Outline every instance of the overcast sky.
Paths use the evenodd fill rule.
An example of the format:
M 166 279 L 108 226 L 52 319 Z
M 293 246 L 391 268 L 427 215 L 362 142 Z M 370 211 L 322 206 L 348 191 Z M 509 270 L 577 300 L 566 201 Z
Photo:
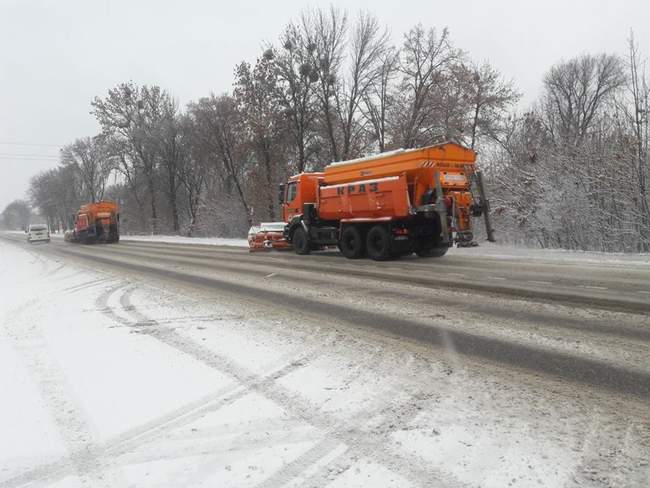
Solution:
M 230 90 L 234 65 L 242 60 L 254 61 L 264 43 L 275 41 L 286 22 L 307 6 L 335 4 L 353 13 L 361 9 L 371 11 L 389 28 L 397 44 L 403 33 L 419 21 L 426 27 L 449 28 L 453 42 L 477 61 L 488 60 L 515 83 L 524 96 L 522 109 L 539 95 L 543 73 L 555 62 L 583 53 L 614 52 L 624 54 L 629 31 L 633 28 L 642 53 L 650 57 L 650 0 L 546 0 L 533 2 L 520 0 L 468 0 L 451 2 L 432 0 L 317 1 L 119 0 L 0 0 L 0 168 L 0 212 L 11 200 L 25 196 L 30 176 L 55 165 L 59 147 L 79 137 L 95 135 L 99 129 L 89 112 L 91 100 L 121 82 L 131 80 L 139 84 L 157 84 L 171 91 L 182 105 L 201 96 Z

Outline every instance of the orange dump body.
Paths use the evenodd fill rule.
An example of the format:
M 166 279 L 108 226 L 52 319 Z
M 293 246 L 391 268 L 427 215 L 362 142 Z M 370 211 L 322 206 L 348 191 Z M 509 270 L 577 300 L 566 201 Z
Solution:
M 457 230 L 465 230 L 469 228 L 469 207 L 473 201 L 470 191 L 471 177 L 474 172 L 476 156 L 474 151 L 453 143 L 448 143 L 419 149 L 401 150 L 380 154 L 374 157 L 331 164 L 324 169 L 322 193 L 326 188 L 353 183 L 357 189 L 365 181 L 380 181 L 377 203 L 373 217 L 401 218 L 405 216 L 404 205 L 414 208 L 431 202 L 426 198 L 435 190 L 437 172 L 445 196 L 451 198 L 455 206 Z M 406 186 L 406 195 L 397 198 L 397 193 Z M 348 203 L 341 199 L 340 205 L 348 208 Z M 384 200 L 390 200 L 393 204 L 383 205 Z M 364 213 L 371 209 L 358 208 Z M 371 207 L 373 202 L 369 200 L 367 204 Z M 400 177 L 396 182 L 395 177 Z
M 324 185 L 338 184 L 365 179 L 373 179 L 404 174 L 408 175 L 409 183 L 414 183 L 417 179 L 419 184 L 425 186 L 431 183 L 434 172 L 438 169 L 443 175 L 443 187 L 456 188 L 466 188 L 468 172 L 473 172 L 476 155 L 474 151 L 454 143 L 447 143 L 418 149 L 391 151 L 371 157 L 330 164 L 324 170 Z
M 403 175 L 370 180 L 355 181 L 335 185 L 323 186 L 319 189 L 318 212 L 320 218 L 326 220 L 338 220 L 344 222 L 359 220 L 398 219 L 408 217 L 411 211 L 411 204 L 409 196 L 407 178 Z
M 82 205 L 78 213 L 79 216 L 86 216 L 87 223 L 91 225 L 94 223 L 103 223 L 110 224 L 111 220 L 116 221 L 118 210 L 117 202 L 107 201 L 99 201 L 101 202 L 90 203 Z

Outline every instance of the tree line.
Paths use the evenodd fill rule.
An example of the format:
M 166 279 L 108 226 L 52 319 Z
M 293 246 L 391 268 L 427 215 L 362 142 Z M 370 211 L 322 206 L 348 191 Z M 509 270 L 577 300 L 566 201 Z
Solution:
M 648 192 L 648 177 L 650 170 L 648 147 L 650 136 L 648 121 L 650 86 L 638 47 L 631 34 L 625 57 L 610 54 L 582 55 L 554 65 L 544 77 L 543 93 L 531 111 L 521 115 L 508 117 L 505 130 L 495 144 L 490 146 L 481 157 L 488 172 L 494 212 L 503 237 L 508 240 L 548 247 L 583 250 L 641 252 L 650 252 L 650 196 Z
M 515 112 L 520 95 L 513 83 L 487 62 L 477 63 L 452 41 L 450 31 L 415 25 L 394 45 L 388 30 L 369 12 L 353 14 L 333 7 L 307 10 L 284 27 L 277 42 L 264 46 L 254 62 L 243 61 L 235 67 L 232 91 L 213 94 L 179 107 L 169 90 L 126 81 L 91 102 L 91 113 L 101 126 L 101 134 L 76 140 L 62 149 L 60 166 L 32 178 L 30 200 L 53 226 L 66 226 L 70 216 L 82 202 L 113 198 L 121 204 L 123 229 L 129 232 L 178 233 L 189 235 L 242 235 L 252 222 L 280 219 L 276 187 L 291 174 L 322 169 L 327 163 L 398 148 L 410 148 L 451 140 L 476 149 L 488 181 L 496 225 L 501 240 L 551 247 L 606 250 L 643 251 L 650 250 L 650 216 L 648 190 L 648 85 L 640 52 L 631 38 L 626 58 L 609 54 L 586 54 L 560 62 L 548 70 L 538 102 L 523 115 Z

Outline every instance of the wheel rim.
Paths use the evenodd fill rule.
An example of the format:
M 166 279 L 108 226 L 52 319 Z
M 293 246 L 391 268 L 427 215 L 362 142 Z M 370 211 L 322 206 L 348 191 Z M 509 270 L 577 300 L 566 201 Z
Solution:
M 346 244 L 348 250 L 353 251 L 356 247 L 356 238 L 353 236 L 348 236 Z
M 360 237 L 352 230 L 347 230 L 342 237 L 342 250 L 346 256 L 351 257 L 357 256 L 359 253 L 360 241 Z
M 371 237 L 370 242 L 370 246 L 372 250 L 375 254 L 379 254 L 383 252 L 383 240 L 381 235 L 373 234 Z

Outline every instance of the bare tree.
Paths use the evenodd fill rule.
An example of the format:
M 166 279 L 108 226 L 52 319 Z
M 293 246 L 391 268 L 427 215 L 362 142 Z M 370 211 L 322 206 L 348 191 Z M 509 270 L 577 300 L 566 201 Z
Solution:
M 106 185 L 111 173 L 115 168 L 116 164 L 115 158 L 111 155 L 105 137 L 100 135 L 92 138 L 88 137 L 76 140 L 75 142 L 64 147 L 61 154 L 61 164 L 74 166 L 79 173 L 81 180 L 81 189 L 86 200 L 93 202 L 103 199 Z
M 313 54 L 316 49 L 316 45 L 305 38 L 304 33 L 298 25 L 290 23 L 286 28 L 280 39 L 281 49 L 277 51 L 269 48 L 267 56 L 273 58 L 277 79 L 277 87 L 275 95 L 283 109 L 295 151 L 296 168 L 298 172 L 304 171 L 313 151 L 312 143 L 314 138 L 315 106 L 313 94 L 319 75 L 312 62 Z
M 337 125 L 335 99 L 340 82 L 340 76 L 341 66 L 344 61 L 344 52 L 346 45 L 346 38 L 348 23 L 347 14 L 331 6 L 328 10 L 319 9 L 304 11 L 301 17 L 301 28 L 306 39 L 309 62 L 318 78 L 314 86 L 314 91 L 317 101 L 318 118 L 324 130 L 329 147 L 329 160 L 334 161 L 339 159 L 340 152 L 339 148 L 340 144 L 339 129 Z
M 160 159 L 160 133 L 169 113 L 175 113 L 174 103 L 169 93 L 156 86 L 137 86 L 132 83 L 123 83 L 110 90 L 104 99 L 96 97 L 92 103 L 92 113 L 97 118 L 105 135 L 111 137 L 115 142 L 124 146 L 121 157 L 130 159 L 131 164 L 138 167 L 144 175 L 148 193 L 151 215 L 151 230 L 155 235 L 159 229 L 156 193 L 157 185 L 156 177 Z
M 376 17 L 362 12 L 358 16 L 351 34 L 348 74 L 341 79 L 341 83 L 336 98 L 338 115 L 343 138 L 341 156 L 343 160 L 358 156 L 365 136 L 365 120 L 362 116 L 361 103 L 368 94 L 375 83 L 381 76 L 382 58 L 387 49 L 388 33 L 387 29 L 382 29 Z
M 256 187 L 260 190 L 251 195 L 251 200 L 256 201 L 265 209 L 266 217 L 271 220 L 276 220 L 276 184 L 280 178 L 286 178 L 285 148 L 287 140 L 287 129 L 284 120 L 282 108 L 274 95 L 277 90 L 277 79 L 273 64 L 272 58 L 263 55 L 252 68 L 247 62 L 236 67 L 234 97 L 242 117 L 242 134 L 248 148 L 252 169 L 249 187 Z
M 394 102 L 395 95 L 392 92 L 393 81 L 396 73 L 399 60 L 399 52 L 394 48 L 387 48 L 380 56 L 378 68 L 378 74 L 363 97 L 363 112 L 371 127 L 373 137 L 377 142 L 379 152 L 385 152 L 387 144 L 388 118 L 388 113 Z
M 200 130 L 196 127 L 194 119 L 187 115 L 180 117 L 178 123 L 181 134 L 180 140 L 182 157 L 178 168 L 178 178 L 182 185 L 183 191 L 187 202 L 185 206 L 188 216 L 188 222 L 185 230 L 188 236 L 193 236 L 197 229 L 201 209 L 204 205 L 210 169 L 213 157 L 209 148 L 200 141 Z
M 394 125 L 395 138 L 405 147 L 412 147 L 430 142 L 436 137 L 431 130 L 432 120 L 435 116 L 436 108 L 433 98 L 434 92 L 438 86 L 445 84 L 451 64 L 459 57 L 459 52 L 453 48 L 450 42 L 448 29 L 444 29 L 439 35 L 434 29 L 425 30 L 420 23 L 404 35 L 404 42 L 400 55 L 399 71 L 402 77 L 399 87 L 399 95 L 396 100 L 392 116 Z
M 23 200 L 15 200 L 8 204 L 0 215 L 3 228 L 14 230 L 25 230 L 30 223 L 32 211 L 28 203 Z
M 188 105 L 188 112 L 194 121 L 201 142 L 212 155 L 215 168 L 225 190 L 229 193 L 233 187 L 246 214 L 248 223 L 252 223 L 251 208 L 246 194 L 244 185 L 247 167 L 247 160 L 243 145 L 241 144 L 243 131 L 241 115 L 238 110 L 236 101 L 230 95 L 212 96 Z
M 635 201 L 640 217 L 640 231 L 642 238 L 640 250 L 646 252 L 650 250 L 650 197 L 647 186 L 648 173 L 650 169 L 650 162 L 648 148 L 650 141 L 650 126 L 649 122 L 650 114 L 650 87 L 645 72 L 645 64 L 642 60 L 632 32 L 628 44 L 628 65 L 629 73 L 627 86 L 631 99 L 631 112 L 626 110 L 627 119 L 631 122 L 634 134 L 635 150 L 634 166 L 637 196 Z
M 147 228 L 146 207 L 145 196 L 142 194 L 146 191 L 146 187 L 143 182 L 144 175 L 136 159 L 132 158 L 129 153 L 129 147 L 124 145 L 120 140 L 108 136 L 107 141 L 110 153 L 116 161 L 116 171 L 123 179 L 125 188 L 129 197 L 135 204 L 128 209 L 127 213 L 131 214 L 135 221 L 139 222 L 139 227 L 142 231 Z M 121 215 L 124 216 L 124 208 Z M 134 205 L 135 209 L 131 209 Z
M 481 66 L 474 65 L 468 66 L 462 65 L 463 76 L 465 83 L 465 88 L 470 105 L 470 147 L 474 149 L 480 137 L 486 136 L 497 140 L 504 129 L 503 122 L 507 117 L 508 112 L 521 96 L 515 89 L 513 83 L 503 80 L 501 74 L 485 61 Z
M 624 84 L 625 80 L 622 61 L 618 56 L 603 54 L 596 56 L 586 54 L 581 56 L 553 66 L 546 75 L 544 81 L 545 92 L 543 101 L 548 129 L 554 134 L 556 140 L 572 145 L 580 144 L 593 123 L 594 119 L 609 97 Z
M 168 103 L 163 106 L 163 111 L 162 118 L 158 132 L 160 161 L 164 172 L 164 178 L 166 181 L 166 192 L 169 204 L 171 216 L 172 229 L 174 233 L 180 232 L 180 226 L 178 204 L 178 193 L 182 183 L 180 176 L 181 169 L 185 155 L 183 152 L 182 135 L 177 114 L 176 103 Z
M 66 227 L 70 226 L 70 217 L 79 207 L 82 202 L 80 199 L 82 182 L 78 170 L 74 165 L 63 165 L 40 173 L 31 178 L 29 192 L 32 203 L 46 217 L 51 228 Z

